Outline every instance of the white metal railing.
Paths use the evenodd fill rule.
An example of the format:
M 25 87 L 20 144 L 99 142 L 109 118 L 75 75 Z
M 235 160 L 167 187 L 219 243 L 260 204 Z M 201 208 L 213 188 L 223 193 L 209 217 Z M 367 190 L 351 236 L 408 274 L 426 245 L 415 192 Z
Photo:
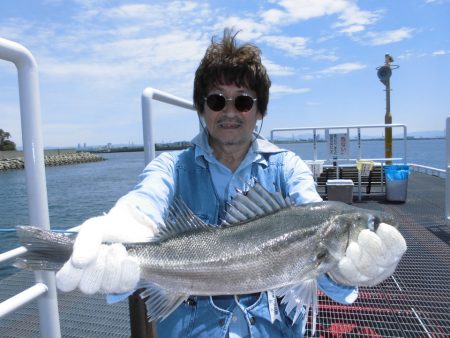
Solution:
M 363 159 L 362 155 L 361 136 L 361 129 L 388 128 L 401 128 L 403 131 L 403 157 L 393 158 L 387 158 L 383 157 L 375 158 L 368 158 L 364 157 L 365 160 L 370 160 L 383 162 L 390 161 L 402 161 L 406 164 L 407 144 L 407 127 L 403 124 L 381 124 L 377 125 L 364 125 L 342 126 L 309 127 L 276 128 L 271 130 L 270 135 L 270 140 L 274 142 L 274 134 L 279 132 L 298 131 L 313 131 L 313 137 L 312 141 L 313 149 L 313 160 L 317 161 L 317 145 L 319 142 L 317 134 L 318 131 L 324 131 L 327 136 L 331 130 L 346 130 L 347 134 L 349 134 L 350 130 L 357 130 L 357 139 L 356 137 L 358 152 L 357 158 L 353 159 L 348 157 L 344 159 L 346 161 L 354 161 Z M 344 160 L 338 158 L 332 160 L 339 162 Z
M 447 117 L 446 124 L 446 190 L 445 197 L 446 221 L 448 226 L 450 226 L 450 117 Z
M 274 134 L 277 132 L 308 131 L 312 131 L 313 135 L 312 141 L 313 151 L 313 160 L 309 162 L 312 169 L 316 163 L 320 162 L 320 166 L 322 167 L 324 160 L 318 161 L 318 149 L 317 151 L 318 137 L 317 132 L 321 131 L 325 133 L 325 141 L 329 142 L 328 138 L 331 131 L 345 130 L 347 135 L 346 139 L 347 141 L 351 130 L 356 130 L 357 134 L 356 140 L 357 142 L 357 154 L 356 158 L 350 158 L 349 152 L 345 158 L 332 157 L 332 160 L 335 166 L 339 166 L 339 163 L 345 161 L 354 163 L 358 160 L 373 161 L 384 163 L 390 161 L 402 161 L 406 164 L 407 144 L 407 129 L 406 125 L 400 124 L 381 124 L 377 125 L 364 125 L 342 126 L 309 127 L 277 128 L 270 131 L 270 140 L 274 142 Z M 380 157 L 362 157 L 362 146 L 361 129 L 373 129 L 375 128 L 401 128 L 403 131 L 403 157 L 390 158 Z M 358 199 L 362 200 L 362 167 L 358 172 Z M 339 178 L 339 173 L 336 169 L 336 178 Z M 382 180 L 380 181 L 383 182 L 383 170 L 381 172 Z M 384 190 L 383 183 L 381 187 L 382 193 Z M 326 159 L 330 160 L 330 155 L 328 155 Z M 315 177 L 317 177 L 317 173 L 315 173 Z
M 151 87 L 146 87 L 142 94 L 142 115 L 143 129 L 144 151 L 145 164 L 148 164 L 155 156 L 155 147 L 153 125 L 152 121 L 153 117 L 152 110 L 152 100 L 155 100 L 180 107 L 192 110 L 195 110 L 193 103 L 165 92 L 155 89 Z
M 19 94 L 22 135 L 26 182 L 28 199 L 29 219 L 30 224 L 46 229 L 50 228 L 43 145 L 42 136 L 39 86 L 37 65 L 33 56 L 26 48 L 19 44 L 0 37 L 0 59 L 12 62 L 16 67 L 18 72 Z M 35 299 L 38 303 L 41 337 L 57 338 L 61 337 L 54 272 L 37 271 L 35 275 L 36 284 L 28 289 L 0 303 L 0 317 L 10 313 L 19 307 Z M 3 254 L 2 260 L 10 259 L 22 253 L 25 248 L 19 248 L 12 252 Z
M 431 176 L 435 176 L 443 178 L 446 178 L 446 170 L 436 168 L 422 165 L 414 163 L 408 163 L 409 167 L 410 167 L 411 171 L 417 172 L 424 173 Z

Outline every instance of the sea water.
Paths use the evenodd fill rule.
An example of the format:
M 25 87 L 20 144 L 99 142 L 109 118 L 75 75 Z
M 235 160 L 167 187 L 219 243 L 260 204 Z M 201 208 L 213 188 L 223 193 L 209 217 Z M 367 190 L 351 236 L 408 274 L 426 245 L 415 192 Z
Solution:
M 138 177 L 144 167 L 144 152 L 126 152 L 122 153 L 101 154 L 107 159 L 105 161 L 46 168 L 46 176 L 50 222 L 52 229 L 65 229 L 79 225 L 88 218 L 99 215 L 109 210 L 119 198 L 133 188 L 138 181 Z M 14 232 L 2 232 L 1 230 L 10 229 L 18 225 L 28 225 L 28 205 L 24 170 L 12 170 L 4 172 L 0 171 L 0 253 L 14 248 L 19 245 Z M 429 140 L 408 140 L 407 149 L 407 162 L 420 164 L 437 168 L 444 169 L 445 165 L 445 139 L 431 139 Z M 368 141 L 363 143 L 363 158 L 384 157 L 384 141 Z M 295 143 L 280 146 L 293 150 L 305 159 L 313 159 L 311 144 Z M 402 143 L 395 140 L 393 150 L 393 157 L 404 157 Z M 326 159 L 328 155 L 325 142 L 318 145 L 318 159 Z M 15 268 L 4 265 L 0 267 L 0 279 L 14 272 Z M 351 156 L 355 156 L 356 142 L 350 143 Z

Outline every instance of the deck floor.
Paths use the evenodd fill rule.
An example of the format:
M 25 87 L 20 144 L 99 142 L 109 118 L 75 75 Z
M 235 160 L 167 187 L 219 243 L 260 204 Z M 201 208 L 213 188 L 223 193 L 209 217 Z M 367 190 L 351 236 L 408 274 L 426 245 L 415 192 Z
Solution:
M 409 178 L 407 202 L 398 204 L 387 203 L 381 195 L 365 196 L 361 202 L 355 202 L 354 205 L 369 209 L 386 211 L 395 215 L 400 223 L 400 230 L 408 243 L 408 248 L 393 277 L 375 287 L 367 288 L 360 288 L 360 296 L 354 304 L 347 306 L 336 303 L 324 296 L 320 295 L 317 337 L 450 337 L 450 232 L 445 223 L 444 211 L 445 201 L 445 179 L 417 173 L 413 173 Z M 127 301 L 107 306 L 103 295 L 86 296 L 76 292 L 58 294 L 60 309 L 62 337 L 130 337 L 130 332 Z M 37 302 L 33 302 L 0 320 L 0 337 L 9 338 L 39 337 Z M 12 276 L 0 281 L 0 299 L 3 300 L 32 285 L 33 274 L 26 272 L 20 272 Z

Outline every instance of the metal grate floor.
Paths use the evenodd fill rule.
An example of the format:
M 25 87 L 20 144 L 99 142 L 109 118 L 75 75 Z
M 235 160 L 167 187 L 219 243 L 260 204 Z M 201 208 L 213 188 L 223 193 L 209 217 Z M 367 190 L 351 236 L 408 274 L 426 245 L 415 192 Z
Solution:
M 369 197 L 354 205 L 364 208 L 387 211 L 397 216 L 401 231 L 407 242 L 408 248 L 393 277 L 373 288 L 360 288 L 360 295 L 357 301 L 349 306 L 339 304 L 332 301 L 324 295 L 320 295 L 318 323 L 316 337 L 450 337 L 450 246 L 445 240 L 450 233 L 444 219 L 445 181 L 439 178 L 413 172 L 409 180 L 407 203 L 401 204 L 389 204 L 379 197 Z M 77 292 L 58 294 L 60 313 L 62 337 L 129 337 L 130 333 L 127 301 L 112 305 L 106 305 L 103 295 L 85 296 Z M 39 337 L 37 304 L 33 302 L 10 315 L 0 320 L 0 338 Z M 33 284 L 33 275 L 26 272 L 20 272 L 0 282 L 0 299 L 5 299 Z M 307 335 L 311 334 L 309 323 Z M 439 229 L 438 237 L 434 234 Z
M 381 200 L 366 199 L 354 205 L 365 208 L 390 212 L 396 216 L 408 245 L 408 249 L 393 276 L 376 287 L 360 288 L 360 295 L 357 301 L 349 306 L 341 305 L 332 301 L 324 295 L 320 296 L 317 337 L 450 337 L 450 247 L 446 239 L 450 234 L 450 230 L 445 223 L 444 211 L 445 191 L 445 181 L 439 178 L 413 172 L 409 180 L 407 202 L 403 204 L 392 204 Z M 438 238 L 435 229 L 439 229 Z

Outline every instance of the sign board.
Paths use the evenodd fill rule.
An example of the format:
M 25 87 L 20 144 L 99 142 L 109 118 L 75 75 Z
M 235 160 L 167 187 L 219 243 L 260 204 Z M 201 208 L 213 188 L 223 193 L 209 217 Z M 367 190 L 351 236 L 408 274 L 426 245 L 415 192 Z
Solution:
M 348 134 L 346 133 L 337 133 L 331 134 L 330 132 L 328 141 L 329 143 L 329 152 L 330 156 L 335 157 L 337 157 L 348 156 L 349 152 L 348 145 L 349 144 L 348 139 Z

